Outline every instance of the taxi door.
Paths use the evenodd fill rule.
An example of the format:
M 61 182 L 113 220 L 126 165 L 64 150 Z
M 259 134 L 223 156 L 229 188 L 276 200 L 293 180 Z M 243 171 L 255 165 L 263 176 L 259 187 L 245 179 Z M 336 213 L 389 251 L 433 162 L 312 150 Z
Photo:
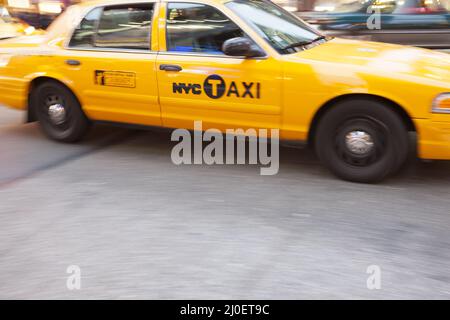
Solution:
M 152 28 L 153 18 L 157 10 L 158 3 L 153 1 L 97 7 L 88 13 L 75 30 L 67 46 L 66 54 L 63 58 L 66 66 L 65 71 L 67 78 L 72 79 L 82 102 L 83 108 L 90 119 L 137 124 L 161 126 L 161 115 L 159 106 L 156 73 L 156 62 L 157 52 L 151 48 L 152 39 L 157 37 L 157 27 Z
M 193 1 L 169 1 L 162 4 L 159 19 L 159 52 L 157 60 L 157 76 L 163 125 L 169 127 L 193 128 L 194 121 L 203 120 L 203 129 L 216 128 L 221 130 L 237 128 L 279 128 L 281 108 L 281 67 L 280 62 L 270 57 L 246 59 L 227 56 L 222 53 L 221 48 L 224 41 L 231 38 L 248 35 L 214 4 L 197 3 Z

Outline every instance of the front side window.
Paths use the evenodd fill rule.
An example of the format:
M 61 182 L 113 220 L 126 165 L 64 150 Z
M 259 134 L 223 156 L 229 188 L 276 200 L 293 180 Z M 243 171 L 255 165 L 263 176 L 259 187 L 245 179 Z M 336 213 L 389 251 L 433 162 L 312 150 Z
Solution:
M 191 52 L 213 54 L 223 54 L 222 50 L 222 46 L 225 41 L 232 38 L 245 36 L 244 32 L 232 21 L 217 9 L 207 5 L 191 3 L 169 3 L 167 11 L 167 50 L 179 52 Z
M 137 4 L 135 5 L 118 6 L 94 9 L 83 20 L 74 32 L 71 40 L 69 46 L 76 48 L 94 48 L 125 49 L 141 49 L 150 50 L 150 45 L 151 27 L 153 12 L 153 4 Z
M 245 21 L 257 32 L 275 49 L 282 54 L 290 53 L 295 51 L 302 46 L 320 39 L 322 41 L 324 40 L 320 33 L 312 28 L 301 20 L 271 2 L 267 0 L 233 0 L 226 3 L 226 6 L 239 16 Z

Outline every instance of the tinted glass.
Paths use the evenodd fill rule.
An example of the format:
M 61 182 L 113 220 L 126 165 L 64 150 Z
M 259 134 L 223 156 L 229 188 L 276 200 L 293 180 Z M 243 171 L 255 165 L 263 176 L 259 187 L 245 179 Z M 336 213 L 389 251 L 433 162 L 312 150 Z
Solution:
M 97 8 L 90 12 L 82 21 L 79 26 L 75 29 L 69 45 L 76 48 L 100 48 L 123 49 L 150 49 L 151 22 L 153 14 L 153 5 L 149 4 L 139 5 L 131 5 L 116 7 Z
M 245 36 L 242 30 L 222 13 L 216 9 L 208 5 L 188 3 L 169 3 L 167 15 L 167 50 L 181 52 L 198 52 L 212 54 L 223 54 L 222 50 L 222 46 L 225 41 L 232 38 Z
M 135 49 L 150 49 L 151 22 L 153 13 L 153 6 L 147 4 L 143 5 L 132 5 L 124 7 L 109 8 L 105 8 L 100 19 L 97 35 L 94 39 L 94 43 L 95 47 L 108 48 Z
M 298 43 L 311 41 L 317 38 L 320 34 L 298 18 L 276 5 L 270 1 L 262 0 L 234 0 L 225 4 L 252 27 L 268 42 L 280 53 L 289 53 L 295 49 L 289 47 Z
M 74 31 L 69 45 L 72 47 L 89 48 L 93 47 L 93 37 L 95 33 L 97 24 L 101 14 L 102 10 L 101 8 L 97 8 L 87 14 L 78 27 Z

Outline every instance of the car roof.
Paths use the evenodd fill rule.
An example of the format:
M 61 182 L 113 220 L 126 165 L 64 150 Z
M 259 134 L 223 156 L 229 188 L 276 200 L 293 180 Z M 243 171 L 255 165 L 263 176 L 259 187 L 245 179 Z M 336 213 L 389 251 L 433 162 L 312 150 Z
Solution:
M 119 0 L 121 1 L 115 0 L 88 0 L 90 1 L 85 1 L 78 4 L 79 6 L 84 7 L 94 7 L 98 6 L 117 5 L 135 3 L 160 2 L 165 2 L 170 0 L 155 0 L 151 1 L 145 0 Z M 215 3 L 223 3 L 228 1 L 230 0 L 191 0 L 186 2 L 194 2 Z M 179 0 L 172 0 L 175 1 L 181 1 Z M 185 0 L 180 0 L 183 1 L 187 1 Z

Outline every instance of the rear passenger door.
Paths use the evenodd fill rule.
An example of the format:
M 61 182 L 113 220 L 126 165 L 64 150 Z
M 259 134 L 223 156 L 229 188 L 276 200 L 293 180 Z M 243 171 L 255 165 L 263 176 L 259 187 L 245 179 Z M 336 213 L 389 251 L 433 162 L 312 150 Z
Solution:
M 151 49 L 153 28 L 154 21 L 153 17 L 157 6 L 156 2 L 149 1 L 145 3 L 106 6 L 96 8 L 90 11 L 75 30 L 67 46 L 68 52 L 65 69 L 68 78 L 73 80 L 84 109 L 88 116 L 92 119 L 148 125 L 161 125 L 161 121 L 155 67 L 157 53 Z

